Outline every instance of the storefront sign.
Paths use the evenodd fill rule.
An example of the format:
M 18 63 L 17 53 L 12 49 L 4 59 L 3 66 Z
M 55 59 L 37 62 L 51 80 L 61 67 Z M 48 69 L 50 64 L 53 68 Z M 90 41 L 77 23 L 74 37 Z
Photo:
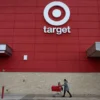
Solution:
M 61 35 L 63 33 L 71 33 L 71 29 L 70 26 L 60 27 L 59 26 L 63 25 L 69 20 L 70 16 L 70 12 L 69 8 L 65 3 L 57 1 L 56 1 L 49 3 L 45 8 L 43 14 L 44 18 L 46 22 L 53 26 L 56 26 L 54 27 L 49 27 L 45 26 L 43 27 L 44 33 L 55 33 L 56 31 L 56 34 Z M 55 6 L 63 8 L 63 9 L 65 13 L 65 14 L 64 18 L 58 21 L 56 21 L 50 18 L 49 14 L 49 10 L 53 7 L 57 7 Z M 52 12 L 52 16 L 55 18 L 59 18 L 60 17 L 62 13 L 61 10 L 58 9 L 54 9 Z

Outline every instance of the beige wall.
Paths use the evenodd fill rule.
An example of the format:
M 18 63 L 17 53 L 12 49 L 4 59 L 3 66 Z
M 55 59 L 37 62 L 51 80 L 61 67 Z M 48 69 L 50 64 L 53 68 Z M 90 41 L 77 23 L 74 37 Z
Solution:
M 51 87 L 52 85 L 56 85 L 58 81 L 62 82 L 63 84 L 63 79 L 66 78 L 69 82 L 70 91 L 74 94 L 94 94 L 99 95 L 100 93 L 100 73 L 8 73 L 2 72 L 4 73 L 0 73 L 0 94 L 1 92 L 1 88 L 4 84 L 5 88 L 5 92 L 10 94 L 14 93 L 12 94 L 49 94 L 53 93 L 51 91 Z M 24 82 L 22 81 L 25 80 Z

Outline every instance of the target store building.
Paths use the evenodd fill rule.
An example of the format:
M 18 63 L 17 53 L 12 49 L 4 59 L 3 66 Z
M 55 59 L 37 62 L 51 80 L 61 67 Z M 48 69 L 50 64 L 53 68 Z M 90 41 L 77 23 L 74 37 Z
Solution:
M 100 95 L 100 0 L 0 0 L 0 94 L 2 86 L 5 86 L 5 93 L 18 94 L 25 94 L 29 93 L 38 94 L 42 93 L 47 94 L 51 93 L 50 89 L 52 85 L 56 85 L 59 80 L 62 84 L 65 77 L 69 82 L 70 91 L 74 94 L 93 94 Z

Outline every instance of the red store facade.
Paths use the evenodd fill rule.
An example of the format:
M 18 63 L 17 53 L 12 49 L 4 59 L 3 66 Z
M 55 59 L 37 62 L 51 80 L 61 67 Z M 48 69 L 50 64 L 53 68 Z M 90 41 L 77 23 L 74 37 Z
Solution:
M 100 72 L 100 58 L 98 57 L 87 57 L 87 53 L 86 52 L 90 46 L 91 47 L 95 42 L 100 42 L 100 0 L 0 0 L 0 45 L 5 44 L 9 45 L 10 48 L 12 48 L 12 56 L 7 57 L 5 56 L 0 56 L 0 71 L 11 72 Z M 46 5 L 54 1 L 58 2 L 56 1 L 62 2 L 68 6 L 70 10 L 70 17 L 68 21 L 64 24 L 60 26 L 56 26 L 58 28 L 62 28 L 70 26 L 70 34 L 66 33 L 66 34 L 57 35 L 55 31 L 53 34 L 52 34 L 44 32 L 43 27 L 45 26 L 49 28 L 51 28 L 56 27 L 47 23 L 45 19 L 44 20 L 43 12 Z M 49 14 L 48 14 L 50 18 L 56 21 L 63 19 L 65 15 L 65 11 L 60 7 L 59 6 L 55 6 L 50 10 Z M 58 9 L 62 12 L 60 17 L 56 18 L 52 17 L 52 12 L 54 9 Z M 27 60 L 23 59 L 24 55 L 26 55 Z

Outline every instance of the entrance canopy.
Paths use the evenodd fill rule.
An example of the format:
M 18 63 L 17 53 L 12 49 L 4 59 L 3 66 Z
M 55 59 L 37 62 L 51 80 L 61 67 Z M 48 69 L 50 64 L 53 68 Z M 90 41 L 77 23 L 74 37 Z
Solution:
M 87 51 L 87 56 L 90 57 L 100 57 L 100 42 L 95 42 Z
M 6 44 L 0 44 L 0 56 L 11 56 L 12 54 L 12 48 L 10 47 Z

